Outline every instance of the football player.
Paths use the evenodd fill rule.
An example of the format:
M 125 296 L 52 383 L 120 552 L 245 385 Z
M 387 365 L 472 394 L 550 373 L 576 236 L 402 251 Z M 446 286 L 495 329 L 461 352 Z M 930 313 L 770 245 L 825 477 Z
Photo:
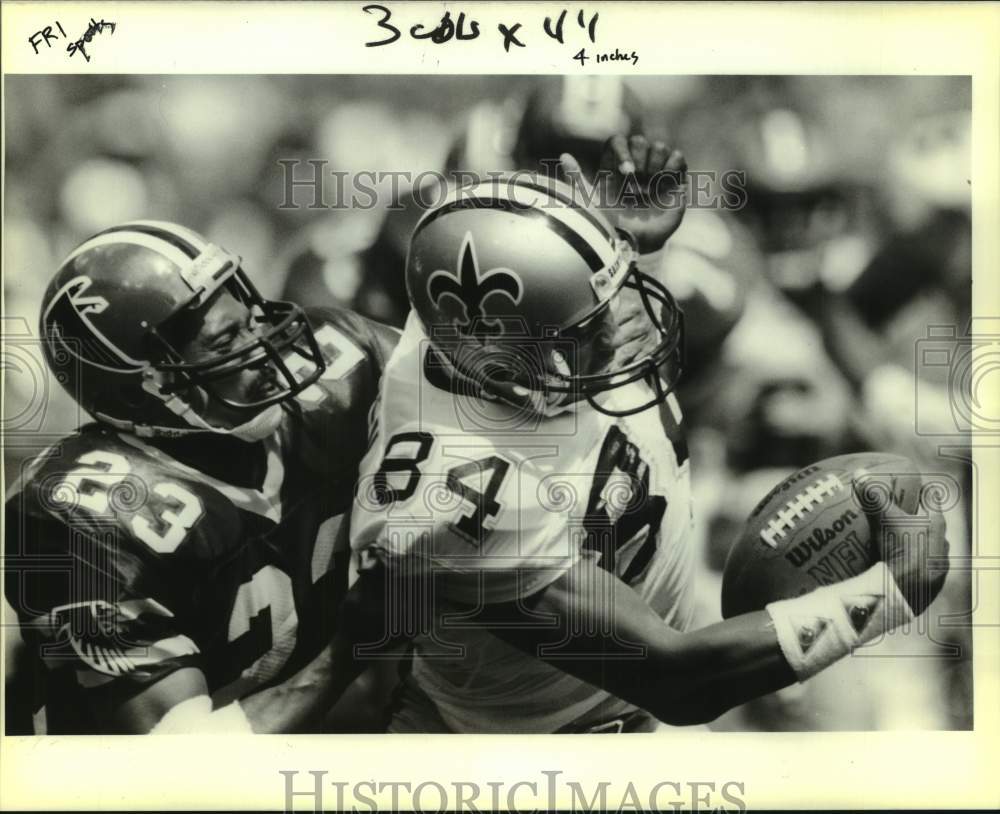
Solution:
M 38 669 L 36 704 L 48 733 L 297 731 L 312 726 L 331 706 L 328 650 L 338 605 L 347 587 L 349 554 L 343 517 L 350 507 L 359 462 L 366 448 L 367 419 L 384 363 L 399 334 L 343 310 L 304 310 L 288 302 L 264 301 L 242 268 L 241 259 L 180 225 L 152 221 L 127 223 L 96 234 L 72 251 L 55 274 L 42 301 L 40 332 L 48 366 L 94 420 L 26 464 L 6 502 L 5 591 Z
M 339 643 L 353 642 L 358 664 L 409 638 L 415 642 L 414 668 L 401 685 L 390 732 L 611 732 L 651 730 L 658 719 L 675 725 L 704 722 L 757 695 L 806 679 L 868 640 L 922 612 L 941 586 L 913 550 L 891 548 L 874 513 L 871 522 L 882 561 L 863 575 L 704 629 L 687 633 L 692 597 L 688 459 L 672 389 L 679 371 L 682 317 L 670 293 L 645 272 L 683 217 L 682 198 L 663 206 L 652 184 L 683 182 L 684 156 L 660 143 L 615 136 L 608 144 L 603 164 L 620 183 L 630 178 L 646 193 L 617 208 L 615 224 L 579 200 L 578 189 L 552 180 L 521 177 L 460 190 L 422 218 L 411 239 L 406 282 L 412 307 L 400 342 L 387 364 L 351 522 L 352 547 L 362 555 L 362 574 L 347 599 Z M 656 331 L 656 346 L 621 364 L 610 340 L 625 288 L 635 291 Z M 935 515 L 929 538 L 932 557 L 945 549 L 943 521 Z M 567 169 L 578 179 L 580 167 L 566 156 Z

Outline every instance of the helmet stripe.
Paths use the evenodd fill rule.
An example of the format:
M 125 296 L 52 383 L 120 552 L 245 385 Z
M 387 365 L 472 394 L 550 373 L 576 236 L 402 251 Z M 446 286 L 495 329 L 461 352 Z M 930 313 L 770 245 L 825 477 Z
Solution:
M 512 200 L 535 211 L 543 213 L 549 218 L 562 221 L 568 229 L 578 234 L 580 239 L 588 244 L 593 252 L 602 259 L 602 268 L 612 264 L 616 257 L 616 248 L 610 232 L 600 221 L 600 216 L 575 203 L 570 194 L 552 189 L 555 185 L 549 186 L 530 182 L 520 183 L 515 179 L 498 178 L 491 181 L 484 181 L 469 187 L 453 189 L 445 199 L 443 206 L 447 206 L 465 197 L 491 199 Z M 425 221 L 433 214 L 433 210 L 424 216 Z
M 110 234 L 124 232 L 136 232 L 145 234 L 163 241 L 183 252 L 189 260 L 197 257 L 204 247 L 196 247 L 193 243 L 173 229 L 165 229 L 162 225 L 148 222 L 133 222 L 113 227 L 99 234 Z
M 103 246 L 125 243 L 144 247 L 161 255 L 182 268 L 190 264 L 192 257 L 184 252 L 174 244 L 143 232 L 116 229 L 100 233 L 83 243 L 68 256 L 62 265 L 67 264 L 84 252 Z
M 198 251 L 204 251 L 210 244 L 202 235 L 187 227 L 179 224 L 164 221 L 150 220 L 136 220 L 121 225 L 126 226 L 131 226 L 138 225 L 148 227 L 156 228 L 176 236 L 185 240 L 189 243 Z
M 516 176 L 511 182 L 515 186 L 524 187 L 536 191 L 545 193 L 571 208 L 585 218 L 609 241 L 615 239 L 603 223 L 586 206 L 581 206 L 571 197 L 552 187 L 548 187 Z
M 411 240 L 416 238 L 417 234 L 437 219 L 457 211 L 464 211 L 472 209 L 493 210 L 534 218 L 542 217 L 546 226 L 570 245 L 588 265 L 593 273 L 610 265 L 610 261 L 605 260 L 593 245 L 563 221 L 544 209 L 508 198 L 464 196 L 427 213 L 415 229 Z
M 551 190 L 543 186 L 537 187 L 515 184 L 505 184 L 497 189 L 494 197 L 509 198 L 530 205 L 552 217 L 561 221 L 590 245 L 594 252 L 602 258 L 603 266 L 609 265 L 614 262 L 616 251 L 611 238 L 607 231 L 592 223 L 591 219 L 596 220 L 591 212 L 591 218 L 583 216 L 584 208 L 573 204 L 567 205 L 564 199 L 552 194 Z

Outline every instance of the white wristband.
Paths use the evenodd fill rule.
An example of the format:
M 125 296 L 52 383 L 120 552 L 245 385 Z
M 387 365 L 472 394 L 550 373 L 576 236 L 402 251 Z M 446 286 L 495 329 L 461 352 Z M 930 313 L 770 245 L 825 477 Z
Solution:
M 876 639 L 886 632 L 912 620 L 914 615 L 899 590 L 891 573 L 882 561 L 861 574 L 839 583 L 821 588 L 798 598 L 769 603 L 765 608 L 773 621 L 780 649 L 800 682 L 804 681 L 850 653 L 857 647 Z
M 211 700 L 206 694 L 187 699 L 171 708 L 167 712 L 148 734 L 251 734 L 253 730 L 250 723 L 238 702 L 233 702 L 213 712 Z

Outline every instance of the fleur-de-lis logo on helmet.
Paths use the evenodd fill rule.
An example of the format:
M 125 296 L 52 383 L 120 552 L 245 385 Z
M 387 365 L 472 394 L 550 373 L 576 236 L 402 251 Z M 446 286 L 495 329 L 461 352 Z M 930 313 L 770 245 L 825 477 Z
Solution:
M 522 282 L 516 273 L 506 268 L 497 268 L 481 273 L 471 233 L 467 232 L 461 245 L 458 261 L 458 274 L 444 270 L 435 271 L 428 278 L 427 289 L 430 300 L 440 309 L 444 299 L 451 297 L 461 306 L 463 316 L 452 320 L 462 333 L 484 336 L 503 332 L 503 325 L 499 320 L 486 316 L 485 303 L 490 297 L 504 295 L 516 306 L 520 301 L 523 291 Z

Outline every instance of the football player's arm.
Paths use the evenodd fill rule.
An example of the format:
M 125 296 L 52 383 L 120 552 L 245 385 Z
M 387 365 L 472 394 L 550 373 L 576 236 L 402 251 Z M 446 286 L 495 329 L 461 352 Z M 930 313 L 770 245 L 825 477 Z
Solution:
M 641 134 L 618 134 L 608 139 L 604 144 L 596 186 L 603 187 L 600 200 L 610 202 L 602 210 L 615 226 L 629 231 L 636 239 L 640 255 L 649 256 L 659 252 L 681 224 L 686 210 L 687 161 L 683 153 L 660 140 L 651 140 Z M 586 178 L 577 160 L 571 154 L 563 153 L 560 157 L 561 170 L 570 184 L 584 188 L 590 195 L 594 194 L 593 184 Z
M 645 709 L 663 721 L 680 726 L 712 720 L 733 706 L 796 682 L 796 677 L 782 654 L 769 615 L 764 611 L 731 619 L 693 633 L 682 634 L 668 627 L 632 589 L 587 558 L 530 598 L 491 607 L 489 617 L 478 620 L 481 625 L 526 653 Z M 393 639 L 386 627 L 385 603 L 378 599 L 385 571 L 372 571 L 367 597 L 359 582 L 349 595 L 354 623 L 341 631 L 337 686 L 342 690 L 372 662 L 357 657 L 356 645 L 368 643 L 370 652 L 393 647 Z
M 271 734 L 315 731 L 317 723 L 326 713 L 350 682 L 340 686 L 335 683 L 334 660 L 331 648 L 327 647 L 298 672 L 282 683 L 255 693 L 240 700 L 240 706 L 254 732 Z
M 218 709 L 213 709 L 204 674 L 198 668 L 181 668 L 112 708 L 112 721 L 116 730 L 128 734 L 269 733 L 292 733 L 310 729 L 317 716 L 323 715 L 336 697 L 333 689 L 330 651 L 324 649 L 315 659 L 283 683 L 256 693 Z
M 331 684 L 334 698 L 338 698 L 370 667 L 394 663 L 410 637 L 394 629 L 388 611 L 390 605 L 386 593 L 391 576 L 382 563 L 372 561 L 359 571 L 358 577 L 347 593 L 338 610 L 338 628 L 330 649 L 332 667 L 331 672 Z M 379 676 L 374 682 L 384 681 L 384 676 Z
M 641 134 L 619 134 L 608 139 L 603 147 L 599 177 L 594 183 L 604 186 L 602 198 L 615 204 L 601 210 L 615 226 L 627 230 L 636 238 L 639 251 L 637 261 L 640 271 L 654 278 L 659 278 L 666 243 L 680 226 L 686 211 L 687 162 L 682 152 L 669 146 L 662 140 L 650 139 Z M 637 293 L 624 288 L 619 297 L 615 366 L 626 366 L 656 347 L 660 339 Z M 560 158 L 563 174 L 571 184 L 583 187 L 592 198 L 597 192 L 586 178 L 577 160 L 571 154 L 563 153 Z
M 797 679 L 780 650 L 770 617 L 764 612 L 743 616 L 685 635 L 668 627 L 633 590 L 597 565 L 593 559 L 583 559 L 555 581 L 525 599 L 490 606 L 490 613 L 476 622 L 525 652 L 641 707 L 670 724 L 689 724 L 713 719 L 729 708 L 792 683 Z M 377 657 L 402 641 L 389 628 L 385 599 L 387 581 L 414 579 L 413 573 L 395 573 L 380 566 L 365 571 L 349 593 L 339 617 L 350 622 L 342 625 L 334 651 L 339 662 L 335 691 L 343 689 L 372 662 L 358 657 L 358 646 Z M 421 592 L 399 588 L 399 594 L 415 595 Z M 497 579 L 509 582 L 509 574 L 496 574 Z M 484 575 L 486 589 L 491 575 Z
M 681 633 L 669 629 L 632 589 L 602 569 L 591 559 L 583 560 L 545 588 L 528 597 L 505 605 L 490 624 L 493 633 L 528 653 L 643 708 L 667 723 L 681 725 L 708 722 L 732 707 L 795 682 L 805 680 L 862 645 L 922 613 L 940 591 L 945 577 L 937 563 L 948 554 L 944 520 L 939 512 L 931 512 L 927 551 L 883 533 L 884 519 L 903 512 L 892 505 L 884 511 L 867 514 L 878 562 L 865 573 L 793 599 L 770 602 L 764 610 L 732 618 L 693 632 Z
M 160 609 L 155 613 L 128 614 L 124 609 L 138 601 L 123 593 L 117 600 L 123 610 L 119 612 L 123 626 L 117 641 L 99 637 L 82 639 L 79 650 L 92 656 L 78 659 L 70 666 L 83 690 L 82 698 L 102 730 L 128 734 L 221 734 L 263 732 L 295 732 L 306 728 L 324 714 L 335 698 L 331 682 L 331 656 L 326 647 L 313 660 L 283 683 L 219 707 L 214 707 L 202 665 L 203 654 L 198 651 L 193 633 L 176 624 L 177 616 L 153 599 L 138 600 L 150 611 L 153 607 Z M 112 672 L 101 666 L 106 662 L 118 665 Z M 82 620 L 74 623 L 77 630 L 86 631 Z M 119 550 L 119 561 L 127 559 Z
M 353 659 L 353 642 L 363 634 L 361 625 L 373 623 L 373 609 L 384 607 L 381 596 L 382 581 L 363 580 L 359 579 L 340 606 L 338 630 L 329 646 L 324 648 L 300 670 L 280 684 L 260 690 L 220 709 L 212 709 L 204 676 L 200 670 L 191 668 L 178 670 L 122 704 L 116 711 L 117 725 L 126 731 L 137 733 L 212 732 L 296 733 L 316 730 L 335 703 L 345 695 L 366 665 Z
M 300 671 L 281 684 L 260 691 L 240 700 L 239 704 L 255 733 L 278 733 L 315 731 L 331 708 L 348 694 L 367 695 L 367 687 L 354 683 L 367 668 L 377 663 L 382 664 L 405 639 L 397 635 L 382 636 L 385 629 L 385 579 L 380 568 L 362 571 L 340 606 L 338 612 L 338 630 L 330 646 L 322 651 Z M 379 647 L 372 649 L 374 660 L 360 657 L 355 646 L 366 642 L 379 643 Z M 358 698 L 359 704 L 367 699 Z
M 631 588 L 587 558 L 548 586 L 527 599 L 495 609 L 493 633 L 523 651 L 646 710 L 668 724 L 683 725 L 709 722 L 736 705 L 794 683 L 797 677 L 782 654 L 770 615 L 764 611 L 737 617 L 694 632 L 681 633 L 671 629 Z
M 239 701 L 256 731 L 273 733 L 301 731 L 314 731 L 334 705 L 355 696 L 359 704 L 370 703 L 368 698 L 370 687 L 356 681 L 367 668 L 393 658 L 393 651 L 407 640 L 397 635 L 384 635 L 387 625 L 385 592 L 386 580 L 381 568 L 361 569 L 357 579 L 346 594 L 337 611 L 337 630 L 330 645 L 302 670 L 280 685 L 263 690 Z M 378 647 L 371 649 L 375 659 L 364 658 L 359 654 L 358 645 L 378 642 Z

